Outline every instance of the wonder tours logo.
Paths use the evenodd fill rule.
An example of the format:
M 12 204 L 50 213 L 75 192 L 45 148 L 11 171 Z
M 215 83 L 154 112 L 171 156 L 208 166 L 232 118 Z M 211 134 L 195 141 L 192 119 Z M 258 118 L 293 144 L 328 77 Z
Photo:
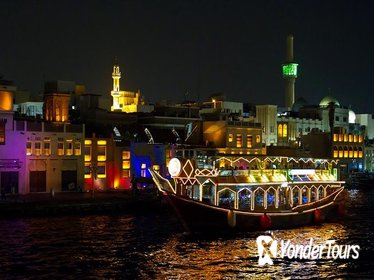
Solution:
M 305 244 L 296 244 L 291 242 L 291 240 L 275 240 L 272 236 L 262 235 L 257 237 L 256 241 L 259 255 L 258 264 L 263 265 L 267 264 L 272 265 L 275 258 L 286 258 L 290 259 L 311 260 L 321 259 L 324 257 L 328 259 L 358 259 L 360 247 L 359 245 L 343 245 L 337 244 L 335 240 L 328 240 L 321 244 L 316 244 L 312 238 Z

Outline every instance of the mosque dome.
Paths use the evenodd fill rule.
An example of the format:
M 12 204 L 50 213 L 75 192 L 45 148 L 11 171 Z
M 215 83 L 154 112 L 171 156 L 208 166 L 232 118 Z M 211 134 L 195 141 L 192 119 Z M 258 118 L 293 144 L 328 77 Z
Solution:
M 350 124 L 353 123 L 355 123 L 356 119 L 356 115 L 353 110 L 349 110 L 348 120 Z
M 327 96 L 323 98 L 320 102 L 319 106 L 322 107 L 327 107 L 330 103 L 334 103 L 336 106 L 340 106 L 340 104 L 337 99 L 331 96 Z
M 306 105 L 307 105 L 307 101 L 302 97 L 299 97 L 294 103 L 292 107 L 292 111 L 295 112 L 299 112 L 300 109 Z

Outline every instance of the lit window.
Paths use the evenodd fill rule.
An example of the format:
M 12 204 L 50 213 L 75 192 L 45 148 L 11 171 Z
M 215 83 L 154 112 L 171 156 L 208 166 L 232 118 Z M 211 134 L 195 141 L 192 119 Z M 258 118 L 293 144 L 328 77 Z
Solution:
M 253 139 L 252 135 L 247 135 L 247 148 L 252 148 L 252 139 L 253 141 L 252 137 Z
M 130 169 L 131 165 L 130 160 L 130 151 L 122 151 L 122 177 L 130 177 Z
M 348 156 L 348 148 L 346 147 L 344 147 L 344 158 L 347 158 Z
M 92 152 L 91 145 L 85 145 L 85 152 L 84 150 L 85 154 L 85 159 L 86 163 L 87 161 L 91 161 L 92 155 L 91 157 Z
M 32 145 L 31 141 L 27 141 L 26 144 L 26 154 L 28 155 L 32 155 Z
M 282 124 L 279 124 L 278 127 L 278 137 L 282 137 L 283 133 L 283 128 Z
M 352 158 L 353 156 L 353 151 L 352 147 L 349 147 L 349 157 Z
M 257 145 L 259 143 L 261 143 L 261 136 L 260 135 L 256 135 L 256 141 Z
M 5 123 L 4 121 L 0 121 L 0 145 L 5 145 Z
M 349 142 L 353 142 L 353 135 L 351 134 L 349 134 L 348 139 L 349 137 Z
M 358 157 L 361 158 L 363 157 L 363 152 L 361 146 L 358 150 Z
M 81 143 L 78 141 L 77 140 L 74 144 L 74 153 L 76 156 L 80 156 L 81 154 Z
M 338 157 L 338 150 L 336 146 L 334 146 L 333 151 L 333 157 L 336 158 Z
M 46 138 L 44 141 L 44 148 L 43 146 L 44 155 L 47 156 L 51 155 L 51 144 L 49 139 L 47 140 Z
M 90 163 L 85 163 L 84 170 L 84 178 L 91 178 L 91 172 Z
M 73 145 L 72 140 L 67 140 L 66 147 L 66 155 L 70 156 L 73 155 Z
M 358 135 L 354 135 L 354 142 L 358 142 Z
M 343 134 L 339 134 L 339 141 L 342 142 L 343 140 Z
M 141 177 L 146 177 L 146 164 L 144 163 L 142 164 L 141 165 Z
M 42 153 L 41 147 L 41 143 L 42 142 L 38 141 L 34 143 L 35 150 L 35 154 L 36 156 L 40 156 Z
M 228 141 L 229 143 L 233 142 L 233 134 L 230 133 L 228 136 Z
M 353 157 L 356 158 L 358 157 L 358 154 L 357 147 L 354 147 L 354 152 Z
M 361 143 L 363 142 L 363 137 L 364 136 L 360 135 L 359 136 L 358 142 Z
M 339 147 L 339 158 L 342 158 L 343 156 L 343 151 L 342 147 Z
M 283 124 L 283 137 L 287 137 L 287 124 Z
M 237 148 L 241 148 L 242 146 L 242 134 L 237 134 L 236 137 L 236 146 Z
M 98 163 L 97 166 L 97 178 L 106 178 L 106 167 L 105 163 Z
M 97 142 L 97 161 L 106 161 L 106 140 L 100 140 L 98 141 Z
M 333 141 L 336 142 L 338 141 L 338 134 L 333 134 Z
M 57 143 L 57 155 L 61 156 L 64 155 L 64 142 L 61 142 L 61 141 Z
M 347 142 L 348 140 L 348 135 L 346 134 L 344 134 L 344 142 Z

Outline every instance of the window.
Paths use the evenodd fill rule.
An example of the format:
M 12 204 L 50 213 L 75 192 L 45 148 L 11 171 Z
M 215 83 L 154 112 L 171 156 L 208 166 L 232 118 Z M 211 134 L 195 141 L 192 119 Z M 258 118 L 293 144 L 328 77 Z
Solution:
M 338 157 L 338 150 L 336 146 L 334 146 L 333 151 L 333 157 L 336 158 Z
M 347 117 L 343 117 L 343 122 L 347 122 Z
M 353 156 L 353 148 L 351 147 L 349 147 L 349 157 L 352 158 Z
M 339 147 L 339 158 L 342 158 L 343 156 L 343 151 L 342 147 Z
M 84 168 L 84 178 L 91 178 L 91 170 L 90 163 L 87 163 L 86 161 Z
M 270 133 L 274 133 L 274 126 L 270 126 Z
M 333 141 L 336 142 L 340 139 L 339 138 L 338 134 L 334 133 L 336 134 L 333 134 Z
M 35 154 L 36 156 L 40 156 L 42 153 L 41 147 L 41 143 L 42 142 L 38 141 L 34 143 L 35 150 Z
M 147 164 L 143 163 L 141 165 L 141 177 L 146 177 L 146 165 Z
M 81 154 L 81 143 L 78 141 L 77 140 L 74 144 L 74 153 L 76 156 L 80 156 Z
M 283 126 L 284 125 L 280 124 L 278 126 L 278 137 L 282 137 L 283 135 Z
M 338 115 L 337 117 L 336 115 L 335 120 L 335 121 L 339 121 L 340 120 Z
M 44 155 L 47 156 L 51 155 L 51 144 L 49 139 L 44 139 L 44 148 L 43 146 Z
M 66 155 L 70 156 L 73 155 L 73 145 L 72 140 L 67 140 L 66 147 Z
M 252 148 L 253 135 L 252 137 L 252 135 L 247 135 L 247 148 Z
M 97 141 L 97 161 L 106 161 L 106 156 L 107 158 L 106 151 L 106 140 L 101 140 Z
M 57 155 L 61 156 L 64 155 L 64 142 L 60 141 L 57 143 Z
M 28 155 L 32 155 L 32 145 L 31 141 L 27 141 L 26 144 L 26 154 Z
M 344 142 L 347 142 L 348 140 L 348 135 L 346 134 L 344 134 Z
M 233 142 L 233 134 L 230 133 L 228 136 L 228 141 L 229 143 Z
M 287 128 L 287 124 L 283 124 L 283 137 L 287 137 L 287 131 L 288 133 Z
M 122 177 L 130 177 L 130 169 L 131 165 L 130 160 L 130 151 L 122 151 Z
M 5 123 L 4 121 L 0 121 L 0 145 L 5 145 Z
M 348 148 L 346 147 L 344 147 L 344 158 L 347 158 L 349 154 L 348 153 Z
M 237 148 L 241 148 L 242 146 L 242 134 L 237 134 L 236 137 L 236 146 Z
M 97 178 L 106 178 L 106 167 L 105 163 L 98 163 L 97 166 Z
M 92 157 L 92 141 L 90 140 L 85 140 L 84 143 L 85 147 L 84 145 L 84 155 L 85 161 L 91 161 Z
M 360 135 L 359 136 L 358 142 L 361 143 L 363 142 L 363 137 L 364 136 Z
M 359 147 L 358 150 L 358 157 L 361 158 L 363 157 L 363 152 L 361 147 Z
M 257 144 L 261 143 L 261 136 L 260 135 L 256 135 L 256 142 Z

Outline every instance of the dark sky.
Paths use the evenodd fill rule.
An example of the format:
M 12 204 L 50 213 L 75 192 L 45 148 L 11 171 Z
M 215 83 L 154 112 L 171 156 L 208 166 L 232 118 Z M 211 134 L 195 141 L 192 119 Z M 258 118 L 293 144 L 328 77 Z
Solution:
M 0 73 L 7 79 L 15 81 L 18 88 L 40 94 L 45 80 L 70 80 L 85 84 L 88 92 L 109 95 L 112 85 L 111 74 L 114 57 L 118 57 L 122 72 L 121 89 L 141 90 L 149 102 L 165 99 L 182 101 L 185 93 L 189 91 L 189 99 L 206 99 L 211 93 L 223 92 L 228 100 L 254 103 L 284 105 L 284 89 L 280 66 L 285 61 L 286 35 L 293 32 L 295 60 L 299 63 L 299 77 L 296 82 L 296 98 L 301 96 L 311 103 L 317 103 L 330 92 L 345 106 L 351 105 L 355 113 L 374 113 L 374 4 L 370 1 L 294 1 L 280 0 L 276 1 L 170 0 L 155 0 L 49 1 L 1 0 L 0 5 L 1 32 L 0 47 Z

